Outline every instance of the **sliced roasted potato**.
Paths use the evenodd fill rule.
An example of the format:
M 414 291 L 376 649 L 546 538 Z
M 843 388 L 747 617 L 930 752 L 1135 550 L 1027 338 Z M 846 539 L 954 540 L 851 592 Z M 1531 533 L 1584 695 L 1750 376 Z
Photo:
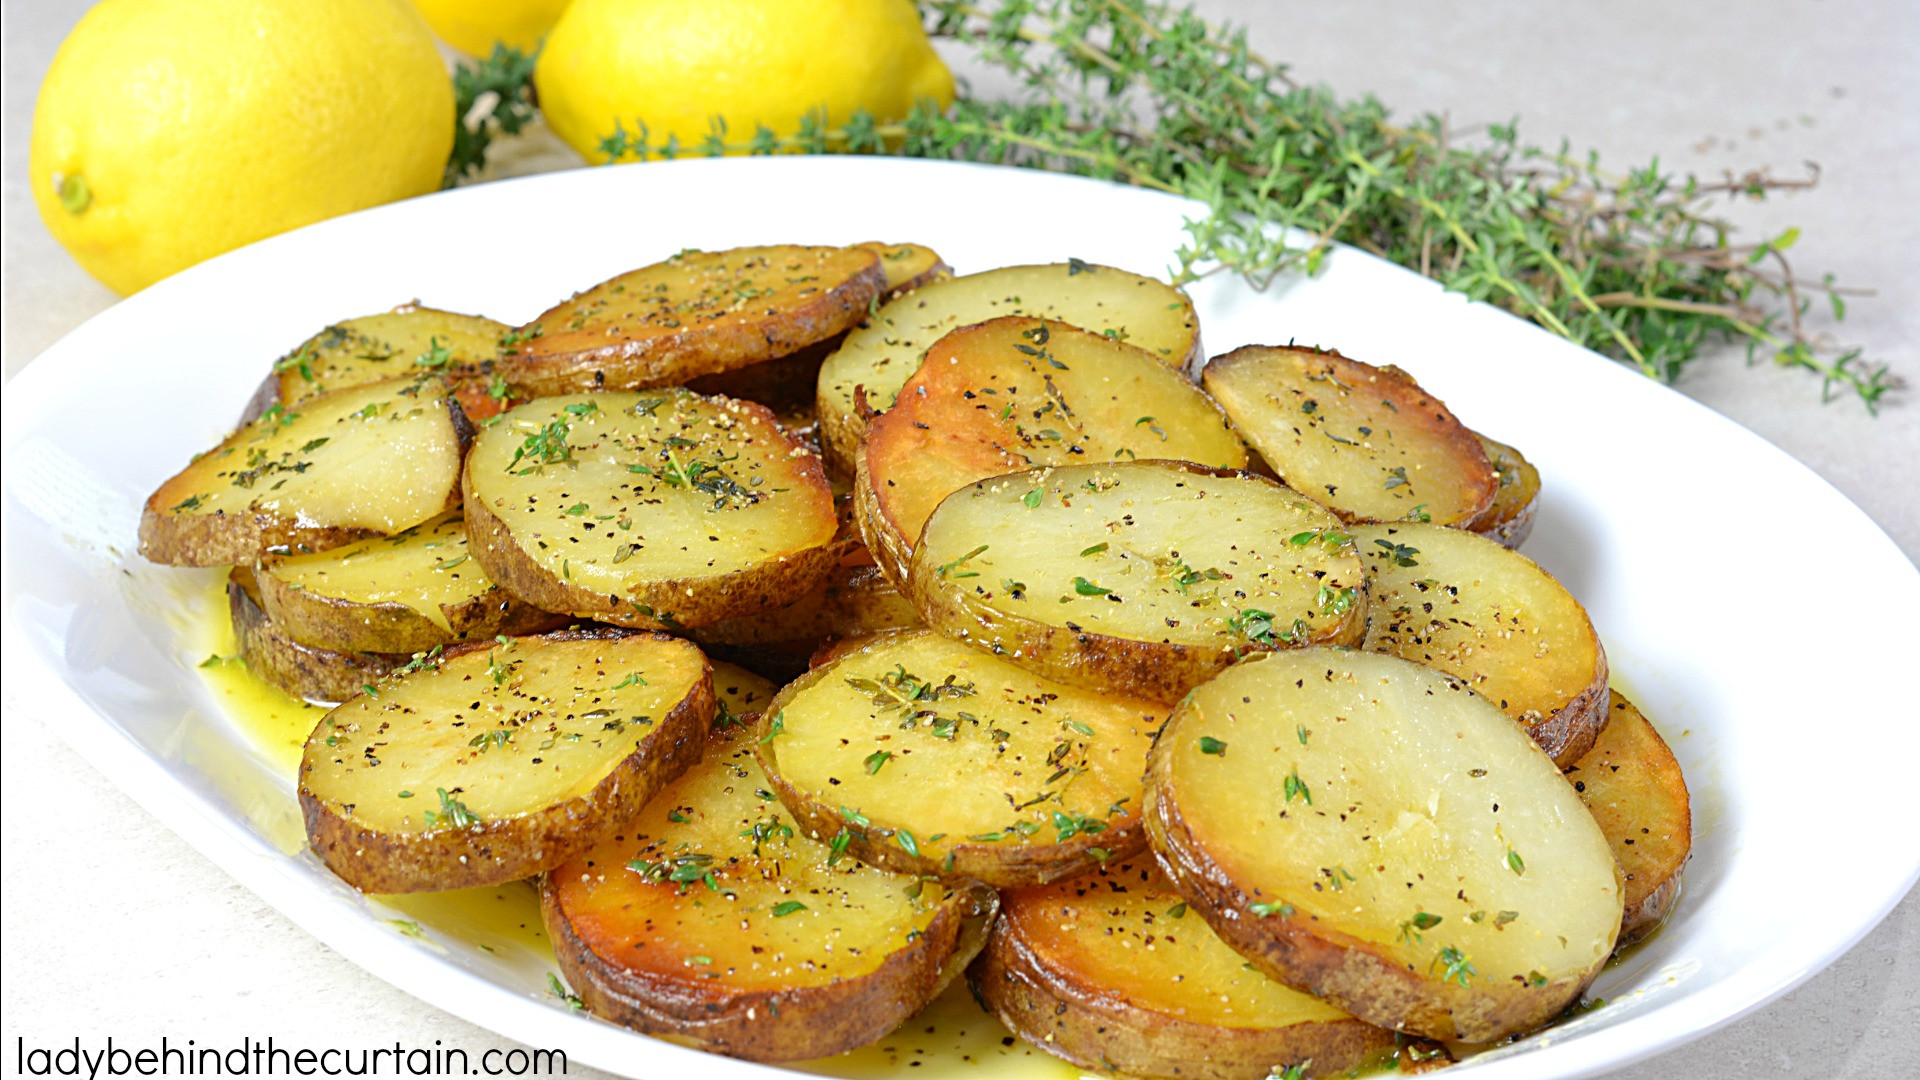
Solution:
M 886 275 L 875 252 L 864 248 L 768 246 L 714 252 L 684 251 L 659 263 L 612 278 L 545 312 L 519 332 L 525 337 L 515 354 L 503 359 L 500 368 L 508 381 L 540 395 L 677 385 L 696 377 L 786 356 L 852 328 L 886 289 Z
M 838 528 L 833 499 L 819 461 L 787 436 L 764 406 L 670 388 L 654 393 L 602 393 L 538 399 L 507 412 L 476 439 L 465 472 L 465 506 L 472 551 L 494 582 L 539 608 L 641 628 L 687 628 L 773 608 L 807 594 L 829 576 L 839 555 L 831 543 Z
M 247 567 L 234 567 L 227 587 L 230 618 L 240 657 L 254 675 L 293 696 L 321 703 L 338 703 L 361 693 L 364 687 L 410 662 L 410 654 L 343 651 L 319 648 L 298 641 L 274 624 L 261 608 L 253 572 Z
M 1508 713 L 1563 769 L 1587 753 L 1607 719 L 1608 667 L 1605 652 L 1586 610 L 1552 576 L 1527 557 L 1483 536 L 1435 525 L 1399 524 L 1352 527 L 1372 582 L 1371 616 L 1363 648 L 1423 663 L 1453 675 Z
M 753 1060 L 788 1060 L 836 1054 L 876 1040 L 920 1009 L 941 985 L 943 971 L 972 957 L 955 951 L 981 935 L 963 932 L 993 919 L 993 892 L 976 886 L 954 888 L 862 864 L 799 832 L 770 794 L 745 737 L 716 733 L 704 759 L 663 790 L 628 827 L 545 876 L 542 909 L 561 969 L 590 1012 L 644 1032 L 682 1037 L 705 1049 Z
M 1147 701 L 1079 690 L 1035 675 L 928 631 L 896 631 L 876 636 L 863 646 L 809 672 L 784 688 L 765 712 L 756 749 L 772 785 L 806 834 L 841 847 L 863 861 L 902 872 L 936 874 L 944 880 L 975 879 L 1001 887 L 1060 879 L 1140 849 L 1139 778 L 1149 739 L 1163 713 Z
M 272 547 L 318 551 L 370 536 L 391 535 L 435 517 L 458 503 L 460 461 L 472 430 L 441 378 L 427 376 L 395 379 L 349 388 L 305 401 L 294 408 L 274 406 L 168 480 L 147 500 L 140 525 L 140 552 L 154 562 L 191 566 L 249 564 Z
M 764 403 L 780 415 L 782 424 L 797 435 L 802 427 L 810 433 L 815 427 L 815 402 L 818 373 L 823 361 L 841 346 L 845 333 L 809 345 L 787 356 L 697 377 L 686 382 L 687 388 L 703 394 L 725 396 Z M 870 251 L 879 257 L 887 280 L 883 300 L 951 275 L 951 270 L 933 250 L 917 244 L 886 245 L 874 241 L 852 246 Z M 850 462 L 845 472 L 850 476 L 852 471 Z
M 697 760 L 716 707 L 707 660 L 691 643 L 662 635 L 613 630 L 569 630 L 548 635 L 456 646 L 346 702 L 322 719 L 307 742 L 300 772 L 299 796 L 312 849 L 331 870 L 362 891 L 393 893 L 461 888 L 516 880 L 552 868 L 620 832 L 655 792 Z
M 1001 916 L 969 975 L 975 993 L 1004 1024 L 1032 1044 L 1083 1068 L 1141 1076 L 1207 1080 L 1262 1080 L 1297 1065 L 1291 1076 L 1332 1076 L 1383 1059 L 1395 1049 L 1395 1033 L 1363 1023 L 1327 1003 L 1279 984 L 1254 971 L 1212 932 L 1145 856 L 1054 884 L 1004 892 Z
M 948 496 L 928 520 L 908 569 L 912 598 L 930 626 L 1038 673 L 1074 685 L 1171 703 L 1248 652 L 1313 644 L 1357 645 L 1367 629 L 1367 585 L 1362 563 L 1338 518 L 1307 498 L 1265 478 L 1175 461 L 1078 465 L 1016 473 L 977 482 Z
M 889 244 L 869 240 L 853 246 L 871 251 L 880 257 L 881 265 L 886 277 L 886 291 L 884 299 L 889 299 L 952 276 L 952 269 L 936 251 L 922 245 L 911 243 Z
M 536 608 L 499 588 L 470 556 L 465 521 L 457 511 L 389 537 L 368 539 L 318 553 L 267 556 L 257 574 L 263 608 L 279 629 L 294 640 L 328 649 L 410 653 L 457 641 L 558 629 L 565 619 Z
M 1066 263 L 1010 267 L 929 283 L 885 305 L 853 332 L 820 370 L 817 408 L 829 463 L 851 473 L 870 413 L 887 410 L 934 343 L 954 329 L 1003 316 L 1018 315 L 1053 319 L 1141 347 L 1172 367 L 1188 371 L 1201 360 L 1198 320 L 1186 294 L 1161 282 L 1124 271 L 1075 261 Z M 863 403 L 857 401 L 856 388 L 864 388 Z
M 1610 842 L 1624 875 L 1625 910 L 1618 948 L 1643 939 L 1661 924 L 1681 891 L 1681 872 L 1691 855 L 1691 803 L 1684 776 L 1669 747 L 1637 707 L 1617 692 L 1611 694 L 1610 716 L 1593 749 L 1566 771 L 1570 781 Z
M 1492 505 L 1500 481 L 1478 437 L 1400 369 L 1369 366 L 1330 350 L 1247 346 L 1212 360 L 1206 367 L 1202 384 L 1285 483 L 1355 522 L 1416 520 L 1448 525 L 1470 522 Z
M 426 372 L 446 376 L 455 384 L 488 374 L 510 327 L 491 319 L 433 309 L 414 302 L 380 314 L 348 319 L 325 329 L 273 364 L 273 374 L 259 399 L 261 409 L 276 404 L 288 406 L 339 389 Z M 478 403 L 463 396 L 461 403 L 475 419 L 488 414 L 473 411 Z
M 1160 458 L 1239 470 L 1247 463 L 1246 448 L 1214 403 L 1176 371 L 1138 347 L 1061 323 L 1008 317 L 957 330 L 940 339 L 902 391 L 898 404 L 872 422 L 860 460 L 855 492 L 861 529 L 879 565 L 900 583 L 923 523 L 945 496 L 975 481 L 1027 468 Z
M 1569 784 L 1506 715 L 1447 675 L 1399 658 L 1349 650 L 1313 648 L 1257 654 L 1196 689 L 1171 716 L 1149 760 L 1145 815 L 1154 851 L 1177 888 L 1228 944 L 1269 975 L 1380 1026 L 1437 1039 L 1482 1043 L 1529 1030 L 1558 1015 L 1596 975 L 1614 948 L 1623 909 L 1621 877 L 1606 839 Z
M 1519 548 L 1530 534 L 1537 511 L 1541 485 L 1540 473 L 1517 449 L 1479 434 L 1483 447 L 1498 476 L 1499 486 L 1493 501 L 1489 507 L 1465 526 L 1470 530 L 1487 536 L 1511 548 Z

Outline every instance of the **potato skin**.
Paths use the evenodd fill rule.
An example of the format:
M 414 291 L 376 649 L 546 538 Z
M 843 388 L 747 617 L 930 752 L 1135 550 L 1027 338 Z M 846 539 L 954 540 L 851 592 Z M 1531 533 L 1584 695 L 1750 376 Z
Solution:
M 918 538 L 905 538 L 892 528 L 888 516 L 882 512 L 878 498 L 874 491 L 866 453 L 855 454 L 854 521 L 868 550 L 878 567 L 900 591 L 911 595 L 910 568 L 913 542 Z
M 926 624 L 949 636 L 1003 657 L 1050 679 L 1090 689 L 1142 697 L 1169 706 L 1193 688 L 1248 655 L 1289 646 L 1251 643 L 1205 647 L 1172 642 L 1151 642 L 1053 625 L 1001 612 L 990 612 L 967 601 L 963 591 L 945 589 L 928 560 L 909 554 L 908 592 Z M 1368 581 L 1363 576 L 1356 586 L 1355 603 L 1334 633 L 1303 644 L 1357 647 L 1364 638 L 1367 624 Z M 1179 462 L 1165 464 L 1197 476 L 1253 479 L 1251 472 Z
M 1081 873 L 1099 861 L 1090 849 L 1105 849 L 1110 859 L 1123 859 L 1144 849 L 1146 837 L 1140 815 L 1129 815 L 1096 834 L 1079 834 L 1063 842 L 1040 845 L 1004 845 L 987 842 L 956 843 L 949 849 L 951 860 L 909 854 L 897 844 L 885 842 L 893 834 L 876 826 L 862 828 L 847 821 L 834 806 L 824 804 L 788 781 L 778 770 L 765 747 L 772 721 L 797 694 L 835 674 L 830 663 L 851 648 L 876 643 L 899 630 L 839 643 L 825 661 L 816 657 L 815 666 L 782 689 L 768 705 L 754 726 L 755 756 L 768 778 L 770 787 L 808 837 L 827 843 L 843 830 L 849 835 L 847 853 L 864 863 L 901 873 L 929 875 L 951 885 L 975 881 L 999 888 L 1043 884 Z
M 877 1041 L 919 1009 L 971 958 L 966 939 L 980 937 L 968 927 L 993 920 L 998 900 L 989 889 L 959 895 L 912 944 L 889 955 L 876 970 L 858 977 L 821 986 L 770 992 L 705 992 L 694 982 L 669 981 L 617 967 L 587 947 L 574 930 L 559 902 L 549 875 L 541 882 L 542 915 L 562 974 L 592 1014 L 641 1032 L 689 1039 L 702 1049 L 746 1060 L 776 1062 L 831 1056 Z M 974 911 L 964 915 L 970 899 Z
M 455 632 L 452 636 L 408 605 L 390 601 L 368 605 L 291 587 L 271 574 L 271 558 L 256 573 L 262 607 L 280 630 L 295 641 L 325 649 L 408 654 L 463 640 L 489 639 L 498 634 L 518 636 L 560 629 L 575 620 L 531 607 L 500 588 L 453 606 L 440 605 Z
M 1252 900 L 1198 847 L 1174 800 L 1165 797 L 1151 778 L 1163 756 L 1160 744 L 1150 756 L 1144 820 L 1150 844 L 1162 872 L 1223 941 L 1270 978 L 1301 991 L 1319 996 L 1368 1023 L 1415 1035 L 1448 1041 L 1482 1042 L 1545 1025 L 1576 999 L 1600 968 L 1582 977 L 1558 979 L 1539 986 L 1507 986 L 1497 999 L 1410 971 L 1372 944 L 1330 928 L 1303 929 L 1293 917 L 1243 918 Z
M 1304 1075 L 1317 1077 L 1343 1072 L 1390 1053 L 1396 1044 L 1392 1033 L 1357 1020 L 1310 1023 L 1282 1029 L 1236 1029 L 1194 1022 L 1141 1007 L 1109 989 L 1076 978 L 1045 963 L 1003 917 L 995 923 L 985 948 L 967 972 L 973 993 L 1003 1024 L 1033 1045 L 1078 1066 L 1147 1077 L 1178 1077 L 1184 1080 L 1265 1080 L 1276 1066 L 1311 1062 Z
M 1609 667 L 1603 646 L 1598 651 L 1597 670 L 1593 680 L 1554 714 L 1526 728 L 1527 732 L 1558 766 L 1564 768 L 1575 763 L 1591 751 L 1607 720 Z
M 1483 435 L 1477 435 L 1500 480 L 1493 502 L 1480 514 L 1465 524 L 1466 528 L 1495 540 L 1510 548 L 1518 549 L 1530 535 L 1537 512 L 1542 484 L 1539 472 L 1517 449 Z
M 304 764 L 298 794 L 311 849 L 335 874 L 362 892 L 393 893 L 446 890 L 496 884 L 528 877 L 560 864 L 591 847 L 603 834 L 632 818 L 659 789 L 700 758 L 716 706 L 710 677 L 697 680 L 689 694 L 662 718 L 643 741 L 587 794 L 519 816 L 486 820 L 472 827 L 393 835 L 361 827 L 309 789 Z M 621 640 L 640 635 L 633 631 L 600 628 L 562 631 L 525 641 Z M 442 661 L 494 647 L 491 641 L 461 644 L 443 652 Z M 673 641 L 665 635 L 643 635 Z
M 254 674 L 288 694 L 310 701 L 341 702 L 362 692 L 362 688 L 409 662 L 410 653 L 332 650 L 298 642 L 270 620 L 237 577 L 228 584 L 229 613 L 240 656 Z
M 242 514 L 168 514 L 169 498 L 179 493 L 164 485 L 146 501 L 139 527 L 140 554 L 158 564 L 189 567 L 215 567 L 251 563 L 269 548 L 299 546 L 316 552 L 380 535 L 373 529 L 314 525 L 275 514 L 252 511 Z
M 812 296 L 756 319 L 741 318 L 649 336 L 608 338 L 608 327 L 592 319 L 571 330 L 565 315 L 581 298 L 565 301 L 529 323 L 547 328 L 542 336 L 528 340 L 518 355 L 504 358 L 499 366 L 510 382 L 538 398 L 594 390 L 637 389 L 681 385 L 692 379 L 783 357 L 848 330 L 863 317 L 868 305 L 884 293 L 887 279 L 878 256 L 865 249 L 840 249 L 847 254 L 870 260 Z M 817 252 L 831 249 L 790 248 L 781 251 Z

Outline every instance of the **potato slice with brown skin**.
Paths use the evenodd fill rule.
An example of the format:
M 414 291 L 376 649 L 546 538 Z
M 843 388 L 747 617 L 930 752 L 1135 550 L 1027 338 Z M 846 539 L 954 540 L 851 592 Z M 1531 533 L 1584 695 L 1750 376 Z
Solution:
M 937 281 L 951 278 L 953 271 L 940 255 L 931 248 L 912 243 L 888 244 L 869 240 L 852 246 L 873 252 L 880 257 L 882 268 L 886 276 L 886 292 L 882 300 L 888 300 Z
M 537 607 L 634 627 L 684 629 L 770 609 L 805 595 L 828 577 L 837 559 L 835 506 L 819 460 L 787 436 L 764 406 L 670 388 L 656 392 L 591 394 L 539 399 L 505 414 L 477 438 L 465 472 L 465 504 L 471 550 L 494 582 Z
M 1517 449 L 1479 434 L 1480 440 L 1499 478 L 1499 487 L 1494 499 L 1487 509 L 1466 525 L 1469 530 L 1489 537 L 1510 548 L 1519 548 L 1530 534 L 1538 507 L 1541 485 L 1540 473 Z
M 1608 839 L 1624 874 L 1625 912 L 1618 947 L 1628 946 L 1652 933 L 1669 914 L 1681 888 L 1681 873 L 1691 854 L 1691 800 L 1683 774 L 1669 747 L 1637 707 L 1616 691 L 1612 694 L 1608 721 L 1593 749 L 1567 770 L 1567 776 Z
M 1557 764 L 1566 768 L 1588 752 L 1606 721 L 1608 666 L 1604 648 L 1583 606 L 1537 563 L 1487 537 L 1435 525 L 1401 524 L 1352 527 L 1372 582 L 1371 614 L 1364 648 L 1405 658 L 1452 674 L 1507 712 Z
M 268 556 L 259 567 L 258 584 L 263 608 L 279 629 L 294 640 L 326 649 L 409 654 L 460 641 L 554 630 L 571 620 L 536 608 L 499 588 L 470 556 L 464 519 L 456 512 L 389 537 L 368 539 L 318 553 Z
M 254 675 L 289 694 L 313 702 L 338 703 L 361 693 L 366 686 L 410 662 L 409 653 L 380 653 L 330 650 L 299 642 L 271 622 L 259 603 L 251 569 L 235 566 L 228 586 L 229 614 L 240 657 Z
M 509 327 L 492 319 L 434 309 L 414 302 L 377 314 L 348 319 L 326 328 L 274 363 L 273 394 L 268 404 L 290 405 L 330 391 L 423 372 L 442 373 L 450 369 L 475 369 L 495 359 Z
M 460 463 L 473 429 L 439 377 L 428 376 L 392 380 L 344 389 L 286 408 L 277 406 L 243 427 L 162 485 L 146 502 L 140 526 L 140 553 L 154 562 L 190 566 L 250 564 L 271 548 L 319 551 L 367 537 L 391 535 L 430 519 L 458 504 Z
M 1471 521 L 1493 503 L 1499 480 L 1478 437 L 1458 421 L 1448 409 L 1397 368 L 1380 368 L 1344 357 L 1335 351 L 1292 347 L 1247 346 L 1211 360 L 1204 370 L 1203 385 L 1283 481 L 1352 522 L 1426 520 L 1443 526 Z
M 823 362 L 841 346 L 847 336 L 843 333 L 784 356 L 733 370 L 704 375 L 688 381 L 686 387 L 699 393 L 732 397 L 766 404 L 781 416 L 783 426 L 798 432 L 790 417 L 805 416 L 804 428 L 813 429 L 818 373 Z M 871 251 L 879 258 L 887 279 L 883 301 L 926 284 L 951 277 L 951 269 L 934 250 L 915 244 L 890 245 L 867 241 L 852 247 Z M 852 475 L 850 462 L 845 473 Z
M 955 952 L 969 942 L 976 948 L 997 903 L 991 891 L 977 886 L 951 888 L 862 864 L 801 833 L 770 795 L 744 733 L 715 733 L 704 759 L 663 790 L 621 834 L 548 873 L 542 886 L 542 908 L 557 960 L 570 985 L 594 1014 L 647 1033 L 682 1037 L 708 1050 L 752 1060 L 779 1061 L 833 1055 L 872 1042 L 918 1011 L 939 990 L 944 972 L 972 957 Z
M 692 644 L 664 635 L 600 629 L 459 645 L 341 705 L 321 720 L 307 744 L 300 771 L 299 795 L 311 848 L 332 871 L 363 891 L 389 893 L 453 889 L 517 880 L 557 866 L 620 831 L 659 789 L 697 759 L 716 708 L 707 660 Z
M 1196 689 L 1169 719 L 1149 760 L 1145 815 L 1154 852 L 1177 888 L 1228 944 L 1267 974 L 1374 1024 L 1435 1039 L 1483 1043 L 1530 1030 L 1557 1016 L 1597 974 L 1614 948 L 1623 908 L 1620 874 L 1604 835 L 1559 772 L 1497 708 L 1442 673 L 1392 656 L 1310 647 L 1253 656 Z
M 1088 692 L 1045 679 L 926 630 L 880 634 L 784 687 L 758 726 L 756 751 L 774 789 L 807 835 L 843 848 L 860 860 L 900 872 L 932 874 L 949 881 L 976 879 L 1002 888 L 1064 878 L 1140 849 L 1139 777 L 1149 738 L 1163 714 L 1157 706 L 1140 700 Z
M 829 465 L 851 474 L 871 415 L 891 408 L 898 394 L 934 343 L 954 329 L 1004 316 L 1017 315 L 1053 319 L 1141 347 L 1166 364 L 1183 371 L 1195 371 L 1202 359 L 1197 316 L 1187 295 L 1158 280 L 1076 260 L 1062 263 L 1008 267 L 930 283 L 886 304 L 853 331 L 820 370 L 817 405 Z
M 500 366 L 505 379 L 540 396 L 595 390 L 638 389 L 682 384 L 693 378 L 787 356 L 852 328 L 886 289 L 886 275 L 875 252 L 863 248 L 768 246 L 713 252 L 685 251 L 656 264 L 612 278 L 543 313 L 520 331 L 526 338 Z
M 1032 1044 L 1078 1066 L 1130 1075 L 1193 1080 L 1262 1080 L 1297 1065 L 1302 1076 L 1331 1076 L 1382 1060 L 1394 1052 L 1396 1036 L 1255 972 L 1208 928 L 1145 856 L 1063 882 L 1006 891 L 1002 896 L 1002 915 L 968 976 L 976 995 L 1004 1024 Z
M 1180 374 L 1140 348 L 1061 323 L 1024 318 L 1002 318 L 957 330 L 940 339 L 902 390 L 898 404 L 872 422 L 856 481 L 856 513 L 871 552 L 896 583 L 905 583 L 907 563 L 924 522 L 943 498 L 975 481 L 1033 467 L 1093 464 L 1140 459 L 1174 459 L 1239 470 L 1247 463 L 1245 446 L 1215 404 Z
M 1357 645 L 1366 631 L 1367 599 L 1363 565 L 1339 519 L 1307 498 L 1263 477 L 1177 462 L 1147 462 L 1069 466 L 1011 474 L 978 482 L 947 497 L 928 520 L 908 572 L 914 603 L 933 628 L 1061 682 L 1170 704 L 1248 652 L 1313 644 Z

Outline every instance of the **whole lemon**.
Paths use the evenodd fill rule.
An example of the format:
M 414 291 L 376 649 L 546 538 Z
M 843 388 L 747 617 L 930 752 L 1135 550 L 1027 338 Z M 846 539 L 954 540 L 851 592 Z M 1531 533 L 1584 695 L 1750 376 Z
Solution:
M 632 135 L 643 124 L 655 148 L 674 136 L 685 149 L 695 146 L 708 134 L 713 117 L 724 117 L 731 141 L 746 141 L 760 124 L 783 136 L 795 132 L 806 114 L 824 109 L 828 124 L 843 124 L 862 108 L 883 122 L 904 117 L 918 100 L 931 99 L 944 108 L 953 98 L 952 74 L 934 52 L 910 0 L 587 0 L 574 0 L 549 35 L 534 77 L 542 108 L 551 129 L 592 162 L 609 159 L 601 141 L 620 127 Z
M 127 294 L 213 255 L 324 218 L 434 190 L 440 182 L 453 139 L 454 105 L 450 81 L 427 27 L 407 0 L 106 0 L 88 12 L 61 46 L 39 91 L 30 140 L 29 175 L 35 202 L 50 231 L 91 274 L 116 291 Z
M 497 42 L 526 53 L 533 51 L 559 18 L 569 0 L 413 0 L 434 33 L 449 45 L 472 56 L 486 57 Z

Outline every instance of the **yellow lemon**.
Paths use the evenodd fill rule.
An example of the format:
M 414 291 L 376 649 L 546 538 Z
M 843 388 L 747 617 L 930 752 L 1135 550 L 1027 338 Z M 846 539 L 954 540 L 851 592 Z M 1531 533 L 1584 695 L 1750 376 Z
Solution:
M 795 132 L 806 114 L 823 109 L 829 124 L 843 124 L 862 108 L 883 122 L 904 117 L 918 100 L 931 99 L 944 108 L 953 98 L 953 76 L 933 51 L 911 0 L 574 0 L 548 38 L 534 77 L 542 109 L 553 131 L 593 162 L 609 159 L 601 142 L 619 127 L 633 135 L 643 125 L 655 148 L 673 137 L 686 149 L 695 146 L 708 134 L 713 117 L 724 117 L 732 141 L 746 141 L 760 124 L 783 136 Z
M 566 9 L 568 0 L 413 0 L 434 32 L 449 45 L 472 56 L 486 57 L 497 41 L 527 54 L 533 51 Z
M 324 218 L 437 189 L 453 139 L 454 105 L 450 82 L 426 24 L 406 0 L 107 0 L 89 11 L 61 46 L 39 91 L 30 140 L 29 174 L 36 205 L 52 233 L 92 275 L 120 293 L 132 292 L 214 254 Z

